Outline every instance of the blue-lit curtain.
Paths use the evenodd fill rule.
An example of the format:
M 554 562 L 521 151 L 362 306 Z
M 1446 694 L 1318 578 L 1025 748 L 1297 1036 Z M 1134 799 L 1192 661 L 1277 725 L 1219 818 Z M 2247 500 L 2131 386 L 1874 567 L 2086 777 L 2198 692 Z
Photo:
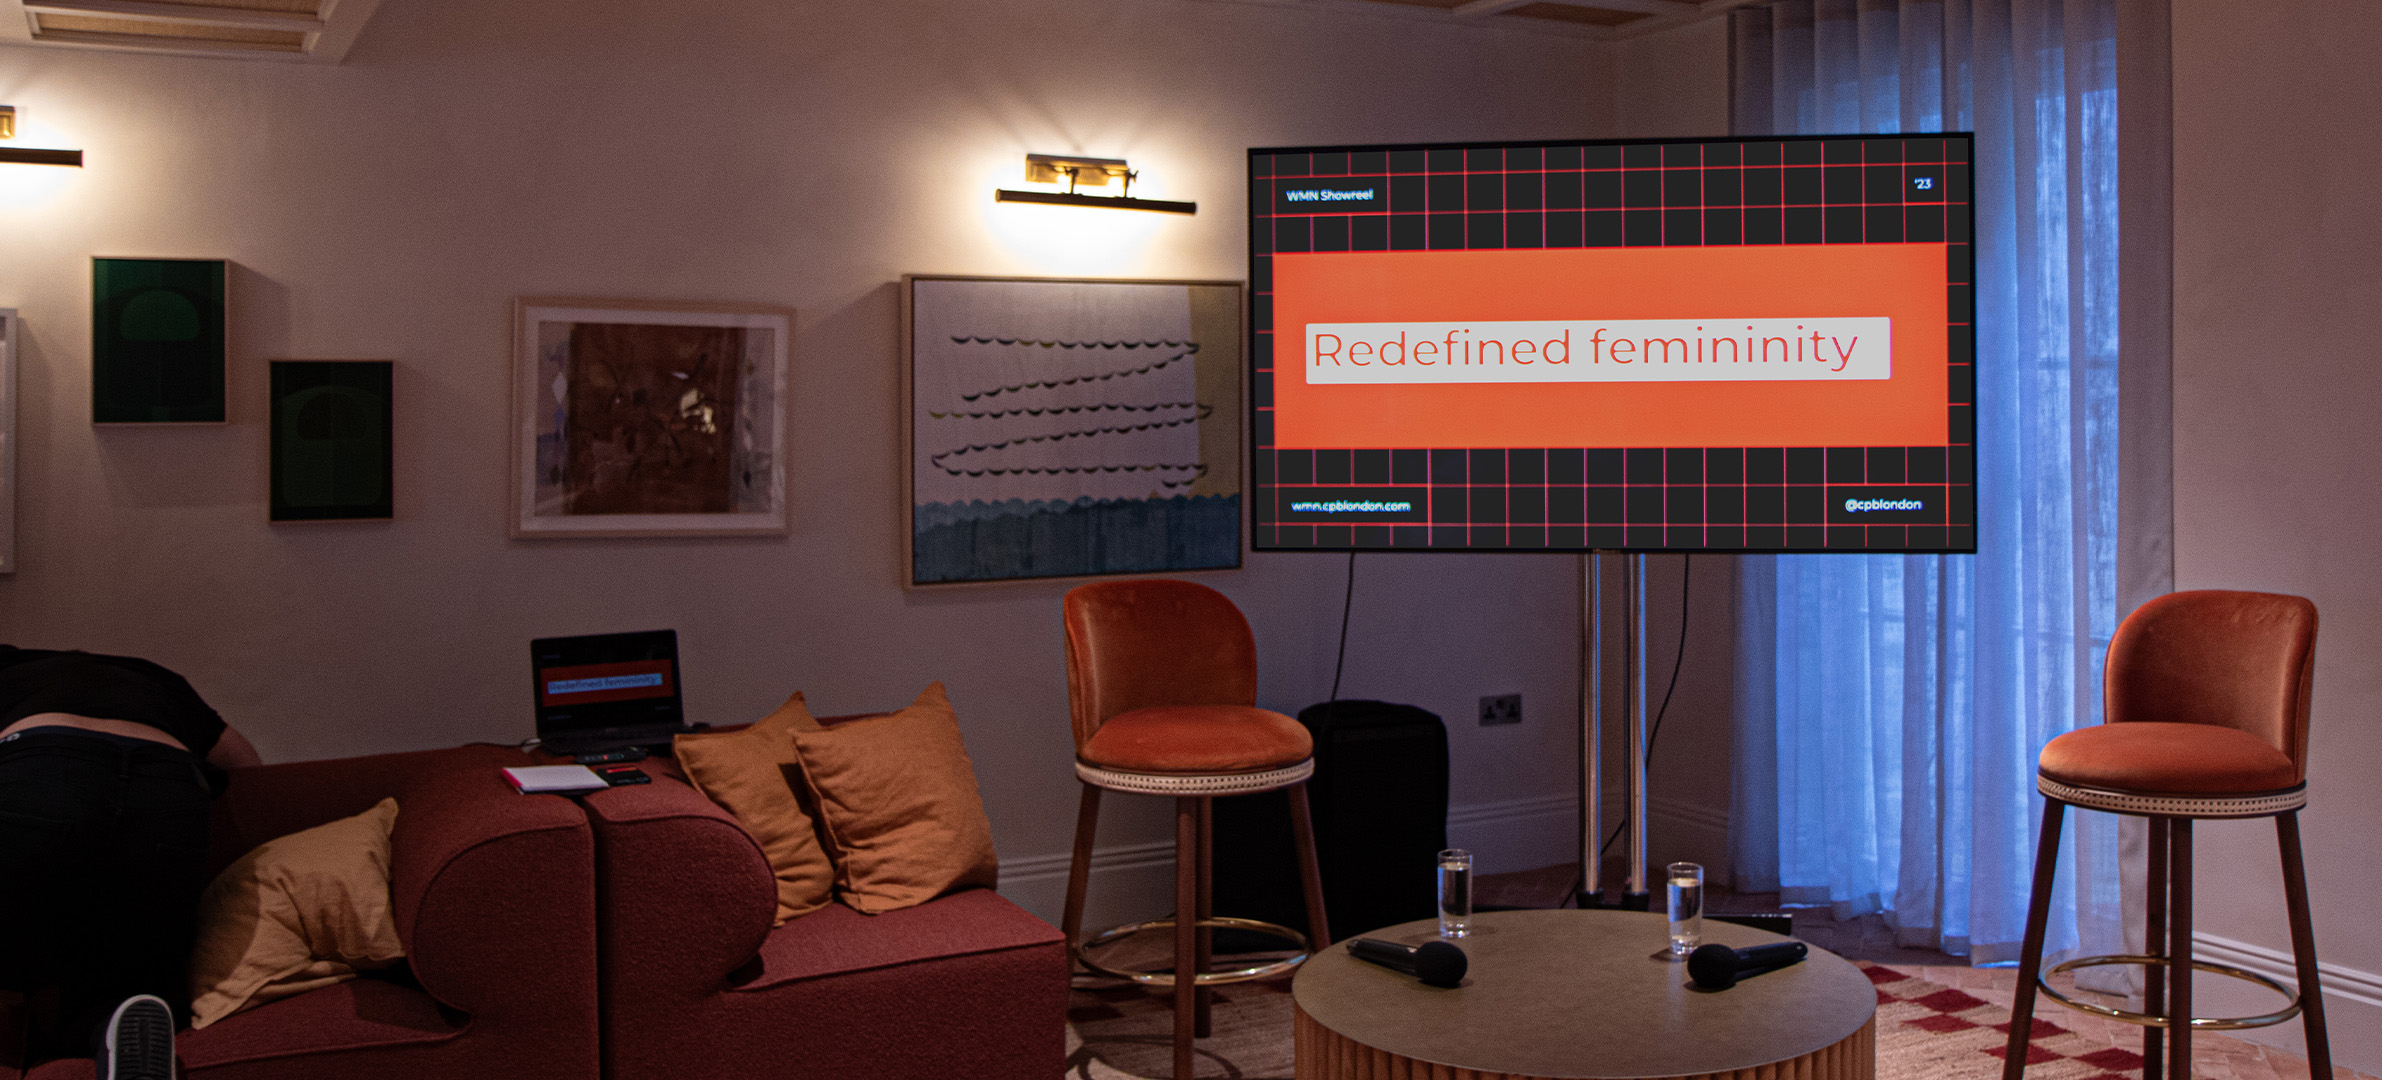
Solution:
M 1732 12 L 1734 119 L 1740 134 L 1975 131 L 1976 146 L 1978 554 L 1971 556 L 1786 556 L 1745 558 L 1740 577 L 1740 672 L 1735 870 L 1743 887 L 1777 886 L 1786 902 L 1830 905 L 1840 917 L 1882 911 L 1902 942 L 1993 963 L 2015 959 L 2023 933 L 2040 800 L 2033 785 L 2037 752 L 2054 735 L 2099 721 L 2100 662 L 2116 619 L 2118 369 L 2115 0 L 1781 0 Z M 2108 815 L 2080 814 L 2065 839 L 2048 944 L 2054 953 L 2122 952 L 2118 826 Z

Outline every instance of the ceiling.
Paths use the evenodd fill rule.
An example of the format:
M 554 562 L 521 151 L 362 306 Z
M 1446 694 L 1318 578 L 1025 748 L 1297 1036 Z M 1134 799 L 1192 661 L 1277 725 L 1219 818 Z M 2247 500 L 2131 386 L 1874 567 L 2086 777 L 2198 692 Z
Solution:
M 0 45 L 9 43 L 337 64 L 382 0 L 0 0 Z M 1278 6 L 1312 8 L 1599 38 L 1627 38 L 1692 22 L 1753 0 L 1246 0 Z
M 1610 39 L 1634 37 L 1690 23 L 1758 0 L 1246 0 L 1275 6 L 1313 8 L 1401 16 L 1454 24 L 1465 24 Z
M 0 0 L 0 44 L 11 43 L 322 63 L 339 63 L 381 0 Z

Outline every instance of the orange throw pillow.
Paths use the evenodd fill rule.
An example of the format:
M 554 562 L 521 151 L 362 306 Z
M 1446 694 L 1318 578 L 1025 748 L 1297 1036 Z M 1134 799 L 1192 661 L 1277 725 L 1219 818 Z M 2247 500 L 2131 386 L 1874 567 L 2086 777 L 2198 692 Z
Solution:
M 777 881 L 776 925 L 824 906 L 831 897 L 834 875 L 832 864 L 819 843 L 812 820 L 799 801 L 792 786 L 799 774 L 791 729 L 796 722 L 810 721 L 799 691 L 767 717 L 741 730 L 676 735 L 674 755 L 694 786 L 730 814 L 759 845 Z
M 956 720 L 941 682 L 930 685 L 909 707 L 894 713 L 823 725 L 805 714 L 793 730 L 801 767 L 835 859 L 837 887 L 847 905 L 863 913 L 878 914 L 920 904 L 962 887 L 995 885 L 998 866 L 989 824 Z
M 370 811 L 267 841 L 225 869 L 203 893 L 189 975 L 193 1029 L 204 1028 L 237 1012 L 356 977 L 357 971 L 389 967 L 405 956 L 394 922 L 390 892 L 391 831 L 399 809 L 394 799 L 383 799 Z

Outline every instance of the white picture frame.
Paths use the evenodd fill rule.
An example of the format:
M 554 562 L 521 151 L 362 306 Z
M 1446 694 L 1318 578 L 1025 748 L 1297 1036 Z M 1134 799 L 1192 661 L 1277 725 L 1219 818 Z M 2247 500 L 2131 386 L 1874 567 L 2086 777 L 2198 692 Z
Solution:
M 514 303 L 510 536 L 519 538 L 784 535 L 788 528 L 784 447 L 787 368 L 795 312 L 775 306 L 524 297 Z
M 20 322 L 16 308 L 0 308 L 0 574 L 12 574 L 16 571 L 15 550 L 17 409 L 17 365 Z

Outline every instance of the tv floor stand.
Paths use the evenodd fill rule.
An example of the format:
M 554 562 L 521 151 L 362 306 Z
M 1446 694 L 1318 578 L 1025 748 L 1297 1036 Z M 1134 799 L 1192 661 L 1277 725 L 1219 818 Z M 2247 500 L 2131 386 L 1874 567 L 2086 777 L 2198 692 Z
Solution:
M 1648 910 L 1650 899 L 1647 870 L 1646 716 L 1646 554 L 1598 550 L 1583 557 L 1583 620 L 1586 630 L 1582 680 L 1580 876 L 1575 904 L 1582 909 L 1605 906 L 1603 855 L 1606 833 L 1602 803 L 1606 779 L 1603 759 L 1605 643 L 1608 633 L 1605 599 L 1606 559 L 1613 556 L 1622 560 L 1624 612 L 1619 626 L 1627 662 L 1622 709 L 1627 725 L 1628 761 L 1620 776 L 1625 796 L 1623 829 L 1627 843 L 1627 870 L 1619 905 L 1626 910 Z

